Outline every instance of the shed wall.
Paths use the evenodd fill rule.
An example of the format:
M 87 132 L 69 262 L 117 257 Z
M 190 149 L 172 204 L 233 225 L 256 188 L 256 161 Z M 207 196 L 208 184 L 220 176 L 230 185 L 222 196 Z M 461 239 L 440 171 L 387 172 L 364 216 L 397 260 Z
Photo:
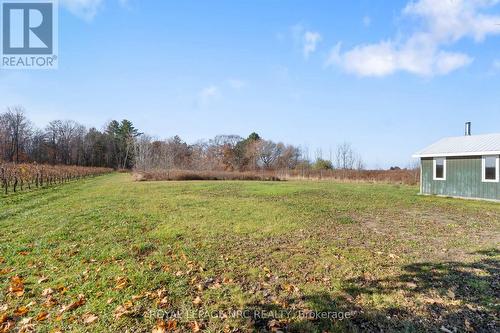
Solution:
M 422 184 L 421 188 L 423 194 L 439 195 L 500 200 L 500 183 L 482 182 L 482 157 L 447 157 L 447 171 L 446 180 L 433 180 L 433 159 L 422 159 Z

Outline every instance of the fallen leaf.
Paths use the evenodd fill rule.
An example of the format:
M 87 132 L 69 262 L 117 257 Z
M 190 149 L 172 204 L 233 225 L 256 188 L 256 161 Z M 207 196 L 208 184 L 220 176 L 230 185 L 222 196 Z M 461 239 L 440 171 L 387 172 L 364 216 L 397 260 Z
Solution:
M 29 255 L 29 252 L 27 251 L 21 251 L 19 252 L 18 253 L 18 254 L 24 256 Z
M 14 321 L 10 320 L 8 321 L 7 321 L 0 326 L 0 332 L 5 333 L 5 332 L 9 332 L 11 329 L 15 327 L 16 323 Z
M 116 283 L 115 289 L 119 290 L 123 289 L 127 286 L 128 282 L 128 279 L 125 277 L 118 277 L 115 279 Z
M 2 324 L 6 322 L 9 318 L 7 314 L 6 313 L 2 313 L 1 315 L 0 313 L 0 324 Z
M 22 325 L 26 325 L 30 323 L 31 323 L 33 318 L 31 317 L 27 317 L 25 318 L 24 318 L 18 323 Z
M 298 292 L 299 290 L 299 288 L 291 284 L 286 284 L 285 283 L 284 288 L 287 292 Z
M 64 306 L 59 310 L 59 314 L 61 314 L 65 312 L 73 310 L 85 304 L 85 298 L 83 295 L 79 295 L 77 300 L 76 301 L 71 303 Z
M 159 320 L 156 324 L 152 331 L 152 333 L 166 333 L 167 331 L 167 325 L 163 320 Z
M 165 297 L 167 293 L 166 289 L 165 288 L 161 288 L 156 291 L 156 297 L 160 299 Z
M 189 325 L 192 330 L 192 332 L 196 333 L 201 331 L 201 328 L 199 323 L 195 321 L 191 323 L 189 324 L 191 325 Z
M 35 301 L 32 301 L 25 306 L 29 308 L 31 307 L 37 304 L 36 303 Z
M 27 312 L 28 314 L 29 309 L 27 307 L 23 306 L 22 306 L 18 308 L 14 311 L 14 315 L 18 317 L 20 317 L 26 314 Z
M 167 330 L 169 331 L 173 331 L 177 329 L 177 321 L 173 319 L 172 319 L 167 322 Z
M 43 276 L 39 279 L 38 279 L 37 283 L 40 284 L 44 282 L 48 281 L 48 277 L 44 276 Z
M 28 324 L 21 326 L 21 327 L 18 332 L 21 333 L 30 333 L 35 332 L 35 324 Z
M 64 286 L 59 286 L 55 289 L 60 293 L 63 294 L 67 292 L 68 290 L 68 288 Z
M 19 328 L 18 333 L 30 333 L 35 332 L 35 325 L 36 324 L 32 323 L 32 319 L 30 316 L 29 318 L 25 318 L 22 320 L 20 322 L 21 327 Z
M 109 298 L 106 302 L 107 304 L 111 304 L 114 300 L 113 298 Z
M 114 314 L 115 319 L 118 319 L 125 315 L 128 315 L 132 313 L 131 309 L 133 306 L 133 305 L 132 301 L 126 301 L 126 302 L 121 305 L 120 305 L 115 309 Z
M 24 283 L 22 278 L 16 275 L 11 278 L 11 282 L 9 288 L 9 292 L 17 296 L 17 297 L 21 297 L 24 293 Z
M 195 305 L 200 305 L 202 302 L 202 300 L 198 295 L 193 301 L 192 303 Z
M 58 304 L 58 302 L 53 296 L 49 295 L 49 296 L 43 304 L 45 308 L 51 308 Z
M 82 317 L 84 324 L 91 324 L 98 320 L 98 317 L 95 315 L 91 313 L 87 313 L 82 316 Z
M 169 302 L 168 297 L 166 297 L 162 298 L 163 299 L 157 301 L 158 308 L 159 307 L 165 307 L 167 306 Z
M 43 311 L 39 313 L 36 318 L 37 321 L 42 321 L 46 320 L 49 316 L 49 313 L 44 311 Z
M 3 275 L 11 273 L 14 270 L 11 268 L 6 268 L 4 269 L 0 269 L 0 275 Z
M 55 291 L 51 288 L 47 288 L 43 290 L 41 295 L 44 297 L 46 297 L 53 294 L 54 292 Z

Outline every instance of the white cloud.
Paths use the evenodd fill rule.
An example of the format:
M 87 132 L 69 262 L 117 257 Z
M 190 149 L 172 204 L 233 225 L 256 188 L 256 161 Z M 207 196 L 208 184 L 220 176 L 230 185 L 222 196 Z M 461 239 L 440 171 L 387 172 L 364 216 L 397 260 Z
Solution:
M 318 32 L 306 31 L 303 36 L 303 54 L 306 59 L 308 58 L 310 54 L 316 51 L 317 45 L 322 39 L 321 35 Z
M 92 20 L 95 16 L 105 0 L 60 0 L 60 4 L 69 10 L 73 14 L 82 18 L 86 20 Z
M 221 95 L 220 90 L 217 86 L 213 85 L 204 88 L 199 92 L 198 97 L 198 105 L 201 106 L 205 106 L 216 100 L 220 98 Z
M 73 14 L 85 20 L 90 21 L 95 17 L 103 5 L 106 0 L 60 0 L 60 4 Z M 114 0 L 118 1 L 119 5 L 124 8 L 131 9 L 131 0 Z
M 119 0 L 119 2 L 122 7 L 129 8 L 130 4 L 130 0 Z
M 314 53 L 316 51 L 318 43 L 320 43 L 322 39 L 320 33 L 308 30 L 306 30 L 302 24 L 298 24 L 291 27 L 292 35 L 295 44 L 301 48 L 304 58 L 308 58 L 310 54 Z
M 403 71 L 422 76 L 444 75 L 471 63 L 474 59 L 465 53 L 444 51 L 445 48 L 466 37 L 471 38 L 477 42 L 481 42 L 489 35 L 500 34 L 500 16 L 490 15 L 483 13 L 482 9 L 487 9 L 499 3 L 500 0 L 453 0 L 447 1 L 419 0 L 410 2 L 403 10 L 403 18 L 418 19 L 418 28 L 404 38 L 395 40 L 391 39 L 372 44 L 359 45 L 349 50 L 342 52 L 340 43 L 336 45 L 332 50 L 326 62 L 327 66 L 334 65 L 339 66 L 348 72 L 363 76 L 384 76 L 392 74 L 398 71 Z

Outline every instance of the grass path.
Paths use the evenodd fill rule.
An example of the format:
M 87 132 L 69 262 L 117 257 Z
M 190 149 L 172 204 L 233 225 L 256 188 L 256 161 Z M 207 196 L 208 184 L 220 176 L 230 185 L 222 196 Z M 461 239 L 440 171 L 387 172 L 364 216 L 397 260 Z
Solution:
M 499 204 L 418 196 L 416 187 L 377 184 L 347 184 L 327 182 L 169 182 L 135 183 L 128 174 L 112 174 L 52 188 L 0 197 L 0 331 L 11 326 L 13 332 L 23 326 L 38 332 L 126 332 L 151 332 L 154 327 L 168 331 L 244 332 L 282 330 L 301 332 L 391 330 L 421 331 L 447 329 L 486 331 L 498 329 L 500 210 Z M 326 313 L 330 318 L 313 318 Z M 167 317 L 178 312 L 179 318 Z M 336 318 L 346 313 L 350 318 Z M 157 321 L 160 314 L 166 321 Z

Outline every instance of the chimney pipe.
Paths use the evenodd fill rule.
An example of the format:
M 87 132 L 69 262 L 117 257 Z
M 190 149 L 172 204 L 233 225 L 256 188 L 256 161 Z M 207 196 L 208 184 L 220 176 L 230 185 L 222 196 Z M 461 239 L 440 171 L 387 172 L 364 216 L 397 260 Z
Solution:
M 471 136 L 471 122 L 466 122 L 465 125 L 465 136 Z

